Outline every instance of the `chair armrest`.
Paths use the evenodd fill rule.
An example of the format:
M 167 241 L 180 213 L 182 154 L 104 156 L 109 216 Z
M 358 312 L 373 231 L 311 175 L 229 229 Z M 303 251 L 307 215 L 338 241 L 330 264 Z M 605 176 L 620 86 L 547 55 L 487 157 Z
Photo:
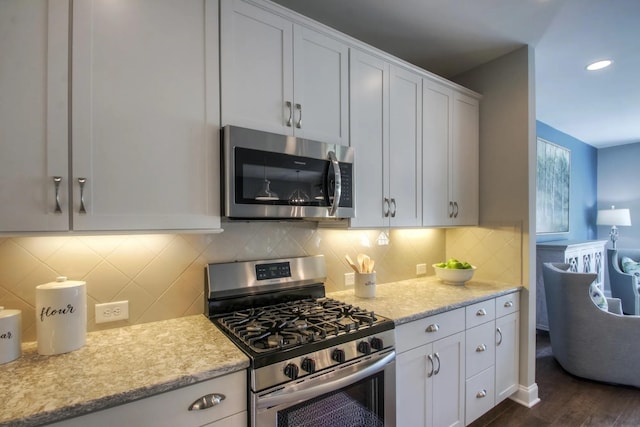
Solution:
M 619 315 L 623 315 L 622 308 L 622 304 L 620 299 L 618 298 L 607 298 L 608 310 L 609 313 L 617 314 Z

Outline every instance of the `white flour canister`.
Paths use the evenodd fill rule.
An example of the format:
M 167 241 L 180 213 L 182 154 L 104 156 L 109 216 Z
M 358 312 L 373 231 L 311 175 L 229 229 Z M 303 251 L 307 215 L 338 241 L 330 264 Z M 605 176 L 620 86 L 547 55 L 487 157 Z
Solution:
M 15 360 L 21 356 L 21 310 L 12 310 L 0 308 L 0 365 Z
M 69 352 L 84 346 L 86 342 L 86 325 L 87 321 L 86 308 L 86 282 L 69 280 L 65 277 L 58 277 L 55 282 L 40 285 L 36 287 L 36 325 L 38 353 L 42 355 L 51 355 Z

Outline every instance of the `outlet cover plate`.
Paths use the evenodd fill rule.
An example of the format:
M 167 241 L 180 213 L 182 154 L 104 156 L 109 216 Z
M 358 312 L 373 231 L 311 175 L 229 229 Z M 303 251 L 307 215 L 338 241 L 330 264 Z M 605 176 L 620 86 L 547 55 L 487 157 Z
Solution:
M 125 320 L 129 318 L 129 314 L 128 299 L 127 301 L 109 302 L 110 303 L 96 304 L 95 307 L 95 323 L 103 323 L 117 321 L 121 320 Z

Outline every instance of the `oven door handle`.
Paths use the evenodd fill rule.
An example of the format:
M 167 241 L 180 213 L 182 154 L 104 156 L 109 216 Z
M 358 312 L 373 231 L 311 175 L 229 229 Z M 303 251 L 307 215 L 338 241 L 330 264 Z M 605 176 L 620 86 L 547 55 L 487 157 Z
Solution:
M 337 390 L 366 378 L 367 377 L 380 371 L 388 364 L 394 361 L 396 355 L 395 351 L 392 351 L 381 358 L 357 363 L 324 375 L 321 384 L 315 384 L 319 381 L 303 381 L 290 387 L 286 387 L 277 391 L 265 397 L 259 397 L 257 400 L 257 409 L 267 408 L 287 403 L 291 403 L 310 399 Z M 358 368 L 354 373 L 353 368 Z
M 328 157 L 333 167 L 334 177 L 333 200 L 332 204 L 329 208 L 329 216 L 334 216 L 336 212 L 340 202 L 341 196 L 341 174 L 339 162 L 334 151 L 328 151 Z

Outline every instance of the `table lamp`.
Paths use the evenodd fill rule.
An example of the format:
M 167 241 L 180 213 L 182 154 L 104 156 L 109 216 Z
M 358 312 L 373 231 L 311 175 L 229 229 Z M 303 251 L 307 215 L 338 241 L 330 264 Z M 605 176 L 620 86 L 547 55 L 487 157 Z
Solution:
M 616 248 L 616 242 L 618 238 L 618 231 L 617 226 L 631 226 L 630 213 L 629 209 L 616 209 L 612 204 L 611 209 L 599 210 L 598 209 L 596 225 L 606 225 L 611 226 L 610 236 L 614 250 Z

